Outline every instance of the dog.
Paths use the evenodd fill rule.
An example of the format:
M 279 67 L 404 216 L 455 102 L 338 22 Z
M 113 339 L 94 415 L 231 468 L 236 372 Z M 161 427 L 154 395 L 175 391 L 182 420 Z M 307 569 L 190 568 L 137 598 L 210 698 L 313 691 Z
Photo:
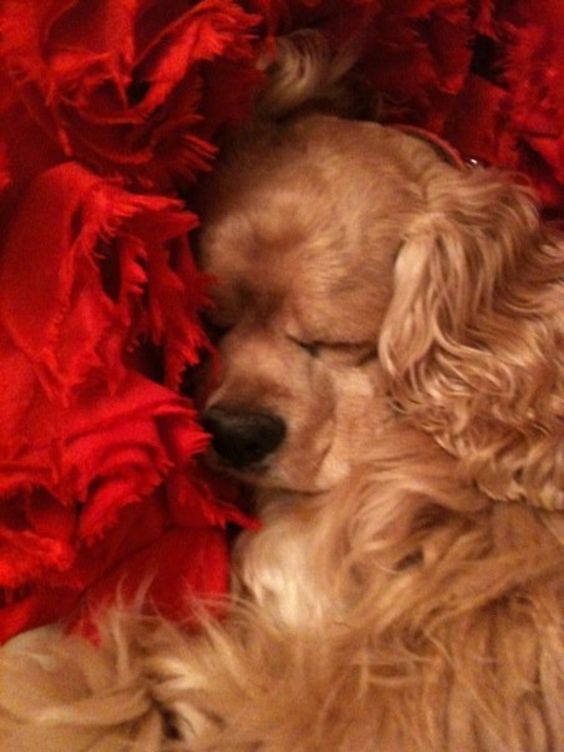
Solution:
M 233 142 L 202 193 L 199 261 L 215 281 L 210 323 L 222 364 L 209 384 L 202 421 L 212 437 L 210 463 L 250 487 L 263 528 L 240 535 L 233 553 L 233 604 L 228 618 L 189 636 L 160 621 L 114 613 L 103 626 L 100 649 L 48 634 L 50 658 L 76 683 L 77 665 L 82 666 L 82 706 L 73 706 L 71 690 L 49 688 L 57 703 L 57 749 L 81 750 L 96 741 L 102 749 L 123 749 L 252 752 L 557 752 L 564 749 L 564 367 L 564 242 L 557 230 L 542 223 L 530 190 L 499 170 L 453 163 L 447 149 L 417 133 L 307 110 L 275 122 L 265 120 Z M 41 724 L 29 720 L 16 739 L 46 742 Z

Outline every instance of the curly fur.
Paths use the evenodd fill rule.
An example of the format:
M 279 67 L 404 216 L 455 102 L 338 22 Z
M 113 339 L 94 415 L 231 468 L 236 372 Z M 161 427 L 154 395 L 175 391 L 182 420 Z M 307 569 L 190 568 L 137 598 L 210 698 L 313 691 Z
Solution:
M 380 340 L 380 354 L 391 377 L 391 389 L 401 408 L 451 452 L 460 458 L 469 476 L 494 499 L 526 501 L 550 509 L 564 509 L 564 415 L 563 354 L 564 318 L 561 307 L 564 265 L 561 241 L 541 226 L 528 192 L 492 170 L 479 170 L 462 175 L 426 175 L 430 210 L 405 243 L 395 268 L 395 293 Z
M 233 146 L 203 197 L 202 265 L 224 282 L 217 289 L 218 324 L 230 328 L 219 344 L 224 365 L 207 404 L 237 404 L 274 410 L 288 421 L 288 440 L 260 470 L 239 474 L 255 486 L 263 530 L 241 535 L 234 550 L 232 604 L 222 624 L 203 616 L 197 635 L 130 611 L 112 613 L 102 623 L 99 647 L 48 630 L 21 637 L 0 654 L 0 749 L 6 752 L 109 750 L 271 752 L 557 752 L 564 749 L 564 545 L 562 360 L 564 247 L 561 236 L 541 223 L 529 191 L 499 171 L 455 169 L 422 140 L 378 125 L 304 114 L 276 125 L 264 124 Z M 315 80 L 315 54 L 302 69 Z

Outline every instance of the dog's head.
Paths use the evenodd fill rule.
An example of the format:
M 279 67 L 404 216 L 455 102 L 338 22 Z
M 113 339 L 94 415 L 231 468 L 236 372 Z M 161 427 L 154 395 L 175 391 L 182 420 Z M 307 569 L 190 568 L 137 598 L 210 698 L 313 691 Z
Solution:
M 237 146 L 218 169 L 203 196 L 200 253 L 202 268 L 216 278 L 212 324 L 217 331 L 221 370 L 207 403 L 203 424 L 211 431 L 218 461 L 240 477 L 262 485 L 306 491 L 325 490 L 347 475 L 378 436 L 385 437 L 386 423 L 401 410 L 463 460 L 491 495 L 502 497 L 523 474 L 523 448 L 547 416 L 547 405 L 535 395 L 534 381 L 540 378 L 554 390 L 559 364 L 547 364 L 546 355 L 555 352 L 553 336 L 547 336 L 547 316 L 556 311 L 548 291 L 554 271 L 531 259 L 542 243 L 537 214 L 525 191 L 495 172 L 463 170 L 448 163 L 431 145 L 395 130 L 372 124 L 315 115 L 261 130 Z M 519 433 L 523 444 L 503 470 L 500 446 L 514 451 Z M 490 439 L 500 453 L 487 458 Z
M 384 426 L 388 412 L 378 355 L 378 335 L 390 302 L 394 257 L 417 198 L 399 161 L 386 153 L 385 144 L 367 154 L 348 125 L 329 118 L 311 118 L 299 125 L 260 134 L 249 148 L 243 148 L 215 175 L 204 210 L 200 255 L 203 268 L 217 279 L 213 292 L 216 308 L 209 314 L 217 333 L 221 364 L 219 383 L 208 399 L 204 423 L 214 436 L 213 445 L 221 462 L 242 476 L 260 484 L 310 491 L 327 488 L 346 475 L 365 447 Z M 377 184 L 384 178 L 388 189 L 382 191 Z M 335 140 L 339 134 L 346 143 L 342 148 Z

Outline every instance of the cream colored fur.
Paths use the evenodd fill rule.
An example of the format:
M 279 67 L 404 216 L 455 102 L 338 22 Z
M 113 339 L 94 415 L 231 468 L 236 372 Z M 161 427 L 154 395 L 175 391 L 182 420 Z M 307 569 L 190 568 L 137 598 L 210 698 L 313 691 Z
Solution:
M 278 125 L 263 124 L 230 151 L 202 199 L 201 263 L 223 282 L 216 289 L 216 324 L 227 329 L 219 344 L 223 366 L 207 404 L 235 404 L 282 414 L 289 428 L 285 443 L 260 468 L 239 474 L 254 486 L 264 528 L 240 537 L 233 556 L 233 603 L 221 624 L 203 617 L 203 630 L 194 634 L 130 611 L 111 613 L 103 622 L 100 648 L 50 630 L 24 636 L 0 654 L 0 749 L 4 752 L 162 751 L 289 752 L 556 752 L 564 749 L 564 507 L 562 358 L 564 249 L 560 236 L 541 224 L 529 193 L 497 170 L 452 168 L 427 143 L 377 125 L 308 114 Z

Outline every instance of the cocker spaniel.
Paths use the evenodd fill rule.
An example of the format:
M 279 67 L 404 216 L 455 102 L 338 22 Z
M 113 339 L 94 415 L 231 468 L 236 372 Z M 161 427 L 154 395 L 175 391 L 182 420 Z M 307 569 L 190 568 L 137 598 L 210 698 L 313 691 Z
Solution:
M 228 149 L 201 199 L 200 264 L 217 279 L 211 320 L 222 364 L 209 387 L 203 422 L 213 436 L 211 463 L 252 486 L 263 529 L 241 535 L 234 550 L 234 603 L 228 618 L 188 637 L 161 622 L 117 615 L 105 625 L 100 649 L 49 636 L 50 659 L 75 678 L 81 667 L 83 704 L 71 713 L 71 698 L 60 686 L 49 690 L 60 706 L 57 749 L 86 750 L 74 740 L 90 740 L 95 750 L 170 750 L 251 752 L 555 752 L 564 749 L 564 248 L 561 236 L 541 222 L 529 190 L 497 170 L 453 164 L 448 153 L 422 136 L 368 122 L 306 111 L 278 122 L 262 122 Z M 45 744 L 45 727 L 28 720 L 10 738 Z

